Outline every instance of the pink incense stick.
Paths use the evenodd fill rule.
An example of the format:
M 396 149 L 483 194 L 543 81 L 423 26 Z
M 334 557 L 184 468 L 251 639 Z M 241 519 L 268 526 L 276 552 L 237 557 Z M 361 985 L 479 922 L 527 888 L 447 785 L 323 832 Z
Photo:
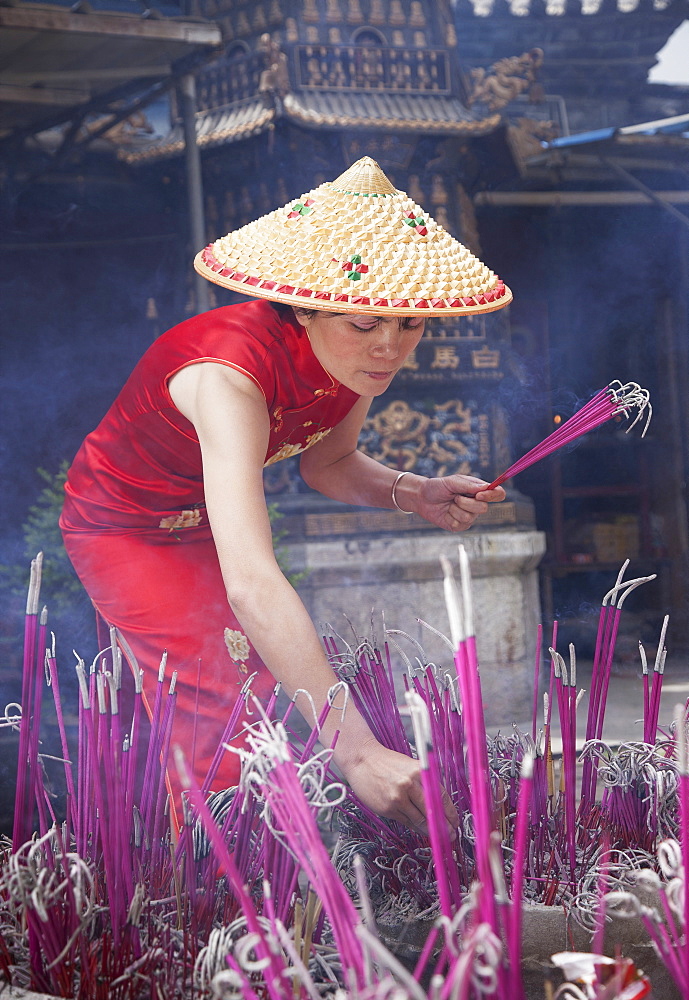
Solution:
M 414 692 L 407 692 L 406 699 L 410 712 L 421 771 L 421 779 L 426 803 L 429 837 L 435 862 L 436 874 L 441 913 L 450 920 L 461 904 L 462 896 L 457 866 L 452 854 L 452 847 L 443 808 L 440 778 L 431 735 L 431 727 L 428 710 L 419 695 Z
M 445 556 L 441 556 L 444 578 L 444 591 L 453 642 L 456 646 L 455 661 L 464 711 L 473 724 L 466 729 L 472 812 L 474 825 L 477 875 L 485 890 L 480 897 L 480 917 L 494 929 L 498 926 L 489 853 L 490 835 L 494 825 L 490 779 L 487 755 L 487 743 L 475 638 L 474 634 L 469 562 L 464 546 L 459 546 L 461 593 L 455 580 L 451 565 Z
M 679 788 L 679 838 L 684 881 L 683 894 L 683 946 L 684 956 L 683 963 L 686 975 L 689 968 L 689 752 L 687 736 L 687 714 L 685 705 L 676 706 L 675 715 L 676 726 L 675 733 Z
M 60 694 L 59 680 L 55 655 L 55 636 L 51 633 L 51 645 L 46 651 L 46 670 L 53 696 L 61 744 L 67 793 L 67 819 L 71 824 L 72 830 L 76 832 L 77 828 L 77 799 L 73 776 L 72 764 L 68 747 L 65 723 Z
M 23 670 L 22 677 L 22 717 L 20 728 L 17 776 L 12 844 L 15 851 L 30 838 L 33 813 L 34 774 L 37 763 L 31 759 L 32 715 L 32 695 L 35 689 L 35 681 L 37 670 L 37 657 L 36 653 L 39 598 L 40 594 L 42 563 L 42 552 L 32 561 L 30 583 L 27 598 L 25 621 Z
M 535 745 L 537 734 L 537 723 L 539 696 L 540 666 L 541 661 L 543 626 L 539 623 L 537 631 L 537 638 L 534 668 L 533 695 L 532 714 L 532 738 Z
M 276 1000 L 281 1000 L 276 994 L 276 986 L 280 981 L 281 970 L 276 956 L 272 954 L 267 941 L 262 933 L 256 908 L 231 853 L 222 837 L 205 800 L 202 792 L 189 770 L 181 750 L 176 746 L 174 754 L 182 785 L 188 788 L 189 799 L 197 812 L 210 839 L 217 863 L 221 867 L 235 896 L 241 903 L 242 909 L 249 931 L 255 935 L 255 950 L 259 962 L 264 962 L 264 982 L 268 996 Z
M 663 622 L 654 665 L 652 685 L 648 693 L 647 714 L 644 715 L 644 741 L 653 744 L 657 734 L 664 669 L 667 651 L 665 647 L 665 640 L 669 618 L 667 614 Z M 648 679 L 648 669 L 646 669 L 646 679 Z
M 493 489 L 519 473 L 570 442 L 622 413 L 628 418 L 631 410 L 638 410 L 637 415 L 627 430 L 630 431 L 641 418 L 644 411 L 648 410 L 642 436 L 646 434 L 652 413 L 648 390 L 643 389 L 636 383 L 622 383 L 616 380 L 603 389 L 598 391 L 588 403 L 493 481 L 486 489 Z
M 511 892 L 512 905 L 507 936 L 507 944 L 510 963 L 510 980 L 512 995 L 517 999 L 523 992 L 521 977 L 521 949 L 524 872 L 528 848 L 528 829 L 530 814 L 530 803 L 533 784 L 533 773 L 534 757 L 527 752 L 522 760 L 518 801 L 517 805 Z

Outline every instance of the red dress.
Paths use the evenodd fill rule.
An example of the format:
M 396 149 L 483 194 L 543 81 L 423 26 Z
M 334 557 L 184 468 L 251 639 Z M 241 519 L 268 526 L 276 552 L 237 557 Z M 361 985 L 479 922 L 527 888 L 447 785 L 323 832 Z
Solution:
M 253 690 L 263 698 L 273 689 L 273 679 L 256 654 L 229 606 L 205 509 L 200 447 L 193 425 L 175 408 L 168 390 L 169 379 L 185 366 L 209 360 L 225 364 L 250 376 L 265 397 L 271 423 L 266 465 L 303 451 L 325 436 L 350 410 L 359 396 L 333 380 L 316 359 L 304 330 L 290 314 L 259 300 L 215 310 L 185 321 L 158 338 L 143 357 L 98 427 L 84 441 L 69 471 L 61 526 L 67 551 L 91 599 L 105 621 L 120 628 L 143 671 L 145 700 L 150 714 L 162 651 L 168 652 L 168 671 L 177 670 L 177 700 L 172 742 L 181 745 L 199 780 L 204 778 L 238 694 L 248 674 L 259 671 Z M 218 789 L 236 783 L 238 768 L 236 755 L 227 752 L 212 788 Z

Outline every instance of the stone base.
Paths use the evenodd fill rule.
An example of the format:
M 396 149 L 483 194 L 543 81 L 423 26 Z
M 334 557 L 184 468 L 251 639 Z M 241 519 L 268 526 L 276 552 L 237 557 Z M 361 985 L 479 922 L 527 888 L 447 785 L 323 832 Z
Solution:
M 562 907 L 525 903 L 522 912 L 521 972 L 525 1000 L 544 1000 L 546 979 L 556 988 L 563 980 L 562 972 L 552 962 L 551 956 L 562 951 L 590 952 L 592 945 L 592 934 L 567 915 Z M 637 969 L 642 971 L 651 979 L 655 1000 L 682 1000 L 680 991 L 660 957 L 656 954 L 647 932 L 639 918 L 625 919 L 615 916 L 607 919 L 603 953 L 611 957 L 619 954 L 633 961 Z M 396 924 L 378 922 L 378 931 L 384 944 L 409 970 L 414 969 L 434 921 L 426 920 Z M 659 910 L 658 898 L 643 900 Z
M 423 646 L 428 659 L 452 669 L 452 654 L 447 644 L 417 622 L 418 617 L 449 637 L 449 624 L 445 605 L 439 556 L 444 553 L 457 567 L 457 546 L 461 541 L 469 555 L 473 579 L 475 622 L 486 718 L 490 726 L 526 722 L 531 716 L 533 664 L 537 627 L 540 620 L 537 567 L 545 550 L 545 536 L 538 531 L 480 531 L 473 528 L 457 537 L 434 529 L 416 533 L 364 533 L 299 540 L 284 545 L 290 565 L 309 574 L 298 589 L 315 624 L 328 623 L 349 641 L 354 641 L 348 618 L 360 636 L 370 636 L 372 614 L 379 627 L 381 612 L 387 628 L 402 630 Z M 418 652 L 407 641 L 405 651 L 412 659 Z M 402 673 L 402 657 L 394 656 Z

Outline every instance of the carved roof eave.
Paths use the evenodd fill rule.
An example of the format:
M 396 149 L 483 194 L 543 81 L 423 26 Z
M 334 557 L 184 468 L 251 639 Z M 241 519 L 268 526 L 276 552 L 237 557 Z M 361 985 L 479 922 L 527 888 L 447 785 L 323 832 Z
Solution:
M 488 134 L 498 128 L 502 120 L 500 114 L 491 114 L 484 118 L 474 118 L 455 97 L 419 96 L 412 98 L 403 95 L 356 94 L 338 95 L 326 104 L 321 94 L 317 103 L 312 96 L 291 93 L 284 99 L 285 116 L 301 124 L 331 129 L 348 128 L 405 131 L 426 134 L 459 135 L 469 137 Z
M 200 148 L 224 146 L 260 134 L 274 125 L 278 118 L 316 129 L 366 129 L 472 138 L 489 134 L 501 126 L 502 118 L 496 113 L 477 118 L 465 108 L 458 99 L 449 96 L 351 93 L 337 94 L 288 94 L 279 104 L 280 111 L 274 106 L 268 107 L 261 96 L 197 115 L 197 142 Z M 139 165 L 182 155 L 184 151 L 184 138 L 181 124 L 176 124 L 166 136 L 139 145 L 119 148 L 118 157 L 128 164 Z
M 267 107 L 261 96 L 197 115 L 196 121 L 197 143 L 200 148 L 213 147 L 240 141 L 263 132 L 272 126 L 277 116 L 275 107 Z M 183 155 L 185 146 L 182 124 L 176 124 L 167 135 L 148 142 L 144 140 L 139 146 L 119 146 L 118 158 L 129 164 L 136 165 L 155 162 L 159 160 Z

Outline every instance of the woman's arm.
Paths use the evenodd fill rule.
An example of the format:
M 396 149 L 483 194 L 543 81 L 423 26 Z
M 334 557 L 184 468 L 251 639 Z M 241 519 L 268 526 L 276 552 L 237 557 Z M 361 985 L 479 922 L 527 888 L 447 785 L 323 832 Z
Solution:
M 291 697 L 300 688 L 308 690 L 319 712 L 337 679 L 301 600 L 280 571 L 274 556 L 270 525 L 263 491 L 262 470 L 269 437 L 269 417 L 261 391 L 246 377 L 230 368 L 212 363 L 203 363 L 181 370 L 170 382 L 170 393 L 175 404 L 194 425 L 201 445 L 207 509 L 229 602 L 261 659 Z M 417 761 L 382 747 L 350 701 L 343 722 L 338 711 L 332 711 L 322 734 L 323 745 L 330 745 L 336 730 L 341 729 L 333 757 L 361 800 L 378 813 L 425 832 L 425 807 Z M 449 824 L 457 826 L 456 812 L 447 796 L 444 807 Z M 313 715 L 307 698 L 296 702 L 307 720 Z
M 301 459 L 301 474 L 309 486 L 330 497 L 347 503 L 393 509 L 392 488 L 399 474 L 357 450 L 358 437 L 370 405 L 371 399 L 362 397 L 343 421 L 316 445 L 304 452 Z M 428 521 L 448 531 L 461 531 L 471 526 L 479 515 L 486 512 L 488 502 L 502 501 L 506 494 L 501 486 L 488 492 L 484 481 L 469 476 L 455 475 L 429 479 L 409 472 L 396 484 L 395 495 L 398 503 L 404 511 L 416 513 Z

